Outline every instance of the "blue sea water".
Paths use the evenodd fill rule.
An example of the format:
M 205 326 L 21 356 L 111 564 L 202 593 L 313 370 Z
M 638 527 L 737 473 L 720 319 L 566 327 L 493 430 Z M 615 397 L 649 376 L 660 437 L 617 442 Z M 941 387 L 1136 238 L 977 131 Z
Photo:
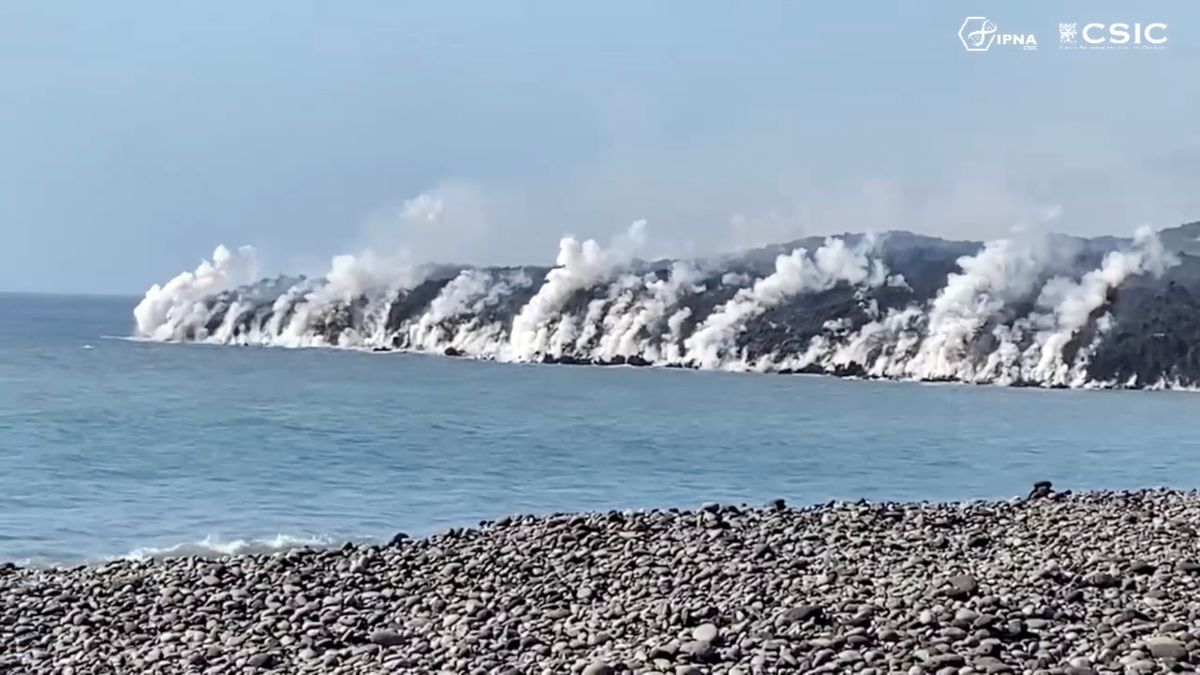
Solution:
M 45 564 L 87 561 L 137 552 L 252 549 L 294 543 L 388 538 L 399 530 L 416 535 L 513 513 L 698 505 L 706 501 L 760 503 L 779 496 L 799 504 L 837 499 L 940 500 L 1011 497 L 1041 478 L 1073 489 L 1200 485 L 1200 436 L 1195 433 L 1200 395 L 1187 393 L 1051 391 L 628 368 L 513 365 L 413 355 L 158 344 L 119 339 L 131 332 L 133 299 L 0 294 L 0 559 Z

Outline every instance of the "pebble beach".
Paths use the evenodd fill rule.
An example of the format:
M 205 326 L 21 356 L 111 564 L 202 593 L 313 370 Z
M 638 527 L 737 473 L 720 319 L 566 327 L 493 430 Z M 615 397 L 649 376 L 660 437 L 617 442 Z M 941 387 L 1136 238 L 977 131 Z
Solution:
M 1025 499 L 949 504 L 843 502 L 797 508 L 778 501 L 760 507 L 705 504 L 698 509 L 510 517 L 421 539 L 397 535 L 390 543 L 206 559 L 124 560 L 65 569 L 0 568 L 0 673 L 317 673 L 616 674 L 893 673 L 950 675 L 976 673 L 1148 673 L 1193 671 L 1200 660 L 1200 494 L 1172 491 L 1058 493 L 1042 483 Z

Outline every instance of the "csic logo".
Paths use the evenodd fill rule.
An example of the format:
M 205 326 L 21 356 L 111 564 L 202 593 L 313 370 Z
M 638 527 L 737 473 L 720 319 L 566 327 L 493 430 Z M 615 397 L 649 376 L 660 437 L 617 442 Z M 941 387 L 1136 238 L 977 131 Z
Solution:
M 999 33 L 997 24 L 986 17 L 978 16 L 970 16 L 965 19 L 958 32 L 958 36 L 964 47 L 969 52 L 986 52 L 995 45 L 1002 47 L 1020 47 L 1026 51 L 1037 51 L 1037 38 L 1031 33 Z
M 1072 50 L 1134 49 L 1145 50 L 1165 50 L 1168 40 L 1166 23 L 1156 22 L 1146 24 L 1121 22 L 1107 23 L 1094 22 L 1084 24 L 1082 30 L 1077 28 L 1078 23 L 1059 23 L 1060 49 Z

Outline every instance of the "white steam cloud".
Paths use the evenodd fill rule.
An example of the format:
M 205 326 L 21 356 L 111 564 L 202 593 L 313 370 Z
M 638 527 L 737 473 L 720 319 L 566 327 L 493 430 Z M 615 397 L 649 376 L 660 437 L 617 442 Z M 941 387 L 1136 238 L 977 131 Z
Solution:
M 185 339 L 187 329 L 198 326 L 207 314 L 205 301 L 220 293 L 254 282 L 258 274 L 258 264 L 255 249 L 246 245 L 235 252 L 218 245 L 210 260 L 203 260 L 194 271 L 181 273 L 162 286 L 155 284 L 146 293 L 143 299 L 134 309 L 137 336 L 163 341 Z
M 717 368 L 737 357 L 730 353 L 735 339 L 744 329 L 748 321 L 796 294 L 826 290 L 843 281 L 852 285 L 878 286 L 888 281 L 886 268 L 880 260 L 870 258 L 868 254 L 874 242 L 868 238 L 851 250 L 842 239 L 829 238 L 810 258 L 807 249 L 801 248 L 777 257 L 773 274 L 759 280 L 750 288 L 741 289 L 732 299 L 707 318 L 699 328 L 685 342 L 687 360 L 701 368 Z
M 905 373 L 914 378 L 927 380 L 960 379 L 968 381 L 974 379 L 975 362 L 969 358 L 968 349 L 988 322 L 1013 302 L 1027 296 L 1033 291 L 1049 260 L 1048 248 L 1043 240 L 1023 240 L 1005 239 L 988 243 L 977 255 L 960 258 L 958 262 L 962 272 L 950 274 L 946 285 L 933 302 L 928 315 L 927 333 L 917 353 L 905 366 Z
M 526 360 L 546 352 L 552 332 L 552 324 L 557 319 L 563 306 L 574 294 L 610 277 L 621 265 L 630 261 L 635 253 L 645 242 L 645 220 L 633 223 L 625 237 L 617 240 L 607 249 L 592 239 L 580 242 L 573 237 L 566 237 L 561 240 L 555 268 L 547 273 L 544 284 L 513 320 L 508 356 L 515 360 Z
M 1089 378 L 1089 364 L 1118 320 L 1109 306 L 1116 290 L 1136 275 L 1160 275 L 1178 261 L 1150 228 L 1140 228 L 1131 243 L 1114 251 L 1071 239 L 1019 235 L 986 243 L 971 255 L 962 256 L 935 293 L 926 274 L 914 290 L 883 261 L 904 248 L 890 248 L 868 236 L 852 242 L 831 236 L 812 252 L 802 247 L 776 257 L 770 269 L 753 257 L 701 266 L 687 261 L 647 262 L 636 257 L 646 246 L 646 225 L 641 220 L 607 244 L 564 236 L 552 269 L 418 266 L 410 249 L 401 244 L 363 248 L 359 254 L 336 256 L 321 278 L 260 280 L 254 248 L 217 248 L 211 259 L 149 291 L 135 309 L 136 335 L 155 340 L 286 346 L 330 346 L 452 354 L 507 361 L 551 361 L 642 364 L 751 371 L 797 370 L 901 379 L 1034 384 L 1049 386 L 1100 386 Z M 443 191 L 419 196 L 400 209 L 406 221 L 425 228 L 445 221 L 456 208 Z M 795 316 L 798 311 L 827 312 L 821 307 L 855 308 L 835 315 Z M 794 302 L 799 295 L 830 293 L 831 302 Z M 1094 269 L 1081 269 L 1081 260 L 1099 260 Z

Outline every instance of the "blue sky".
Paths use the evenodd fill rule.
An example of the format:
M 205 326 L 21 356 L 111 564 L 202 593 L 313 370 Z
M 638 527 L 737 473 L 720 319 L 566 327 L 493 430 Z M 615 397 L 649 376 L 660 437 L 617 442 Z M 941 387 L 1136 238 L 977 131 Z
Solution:
M 1200 6 L 1193 3 L 993 3 L 605 2 L 262 2 L 3 3 L 0 16 L 0 290 L 136 293 L 193 265 L 218 245 L 255 244 L 271 272 L 322 273 L 331 255 L 380 244 L 405 246 L 415 257 L 466 262 L 550 262 L 562 234 L 607 238 L 646 218 L 654 254 L 701 254 L 816 233 L 898 228 L 966 238 L 1002 237 L 1012 226 L 1047 226 L 1073 233 L 1127 233 L 1143 222 L 1164 227 L 1200 217 Z M 1059 21 L 1165 21 L 1170 41 L 1162 51 L 1059 51 Z M 965 15 L 992 17 L 1001 32 L 1033 32 L 1041 43 L 1038 53 L 1006 48 L 967 54 L 955 34 Z M 441 205 L 436 219 L 418 223 L 404 215 L 406 202 L 423 195 Z

